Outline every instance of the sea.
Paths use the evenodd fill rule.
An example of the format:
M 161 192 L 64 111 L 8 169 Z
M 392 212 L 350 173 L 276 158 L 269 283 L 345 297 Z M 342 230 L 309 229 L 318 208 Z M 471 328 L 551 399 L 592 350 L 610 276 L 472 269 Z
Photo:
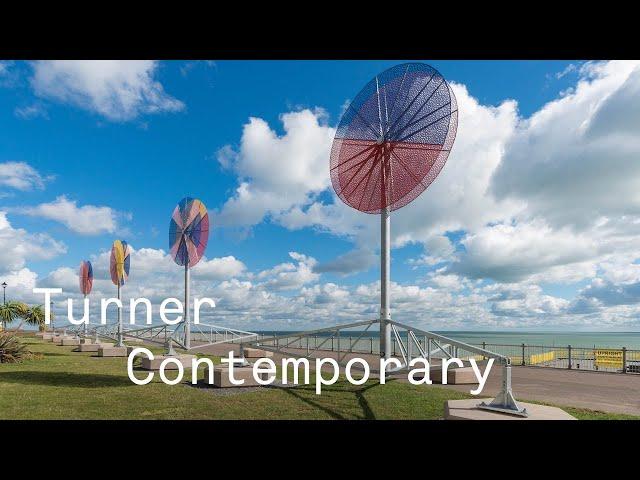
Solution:
M 438 331 L 434 330 L 435 333 L 457 340 L 474 345 L 481 345 L 482 343 L 498 345 L 519 345 L 524 344 L 532 346 L 548 346 L 552 347 L 569 346 L 583 348 L 625 348 L 635 350 L 640 350 L 640 332 L 574 332 L 510 331 Z M 297 332 L 289 331 L 256 331 L 256 333 L 267 335 L 283 335 Z M 368 332 L 363 333 L 362 338 L 379 338 L 378 331 Z M 358 337 L 362 332 L 354 331 L 341 333 L 346 336 Z M 318 333 L 319 337 L 324 335 Z

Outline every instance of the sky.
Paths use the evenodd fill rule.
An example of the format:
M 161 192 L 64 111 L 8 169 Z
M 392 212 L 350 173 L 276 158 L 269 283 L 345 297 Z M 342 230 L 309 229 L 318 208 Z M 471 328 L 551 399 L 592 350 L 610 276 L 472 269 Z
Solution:
M 8 282 L 7 297 L 41 304 L 42 296 L 31 293 L 34 287 L 60 287 L 64 292 L 54 305 L 59 318 L 66 317 L 66 297 L 79 299 L 77 270 L 81 260 L 91 260 L 96 275 L 91 299 L 116 295 L 108 274 L 110 246 L 115 239 L 124 239 L 132 246 L 131 273 L 122 298 L 145 296 L 157 307 L 164 298 L 183 296 L 183 271 L 168 256 L 168 226 L 173 207 L 186 195 L 204 201 L 213 223 L 205 258 L 192 271 L 192 295 L 215 298 L 218 307 L 204 315 L 206 322 L 253 330 L 318 328 L 344 322 L 373 319 L 379 315 L 379 217 L 354 211 L 333 194 L 329 172 L 329 153 L 339 118 L 360 89 L 376 74 L 403 61 L 0 61 L 0 280 Z M 392 215 L 392 318 L 418 327 L 439 330 L 481 330 L 634 331 L 640 329 L 640 243 L 636 240 L 640 224 L 640 64 L 632 61 L 429 61 L 450 83 L 460 109 L 456 141 L 442 173 L 420 197 Z

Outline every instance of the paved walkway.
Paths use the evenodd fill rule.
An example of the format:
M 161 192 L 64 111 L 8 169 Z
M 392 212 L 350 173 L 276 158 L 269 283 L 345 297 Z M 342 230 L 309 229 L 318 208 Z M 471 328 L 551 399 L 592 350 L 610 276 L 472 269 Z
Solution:
M 516 399 L 541 401 L 555 404 L 561 406 L 569 406 L 614 413 L 622 413 L 640 416 L 640 375 L 583 371 L 536 367 L 526 367 L 518 366 L 512 368 L 512 388 Z M 500 390 L 501 376 L 501 368 L 497 367 L 492 369 L 481 396 L 489 396 L 494 395 Z M 442 387 L 463 391 L 469 391 L 469 385 L 450 385 Z
M 538 367 L 513 366 L 512 371 L 512 386 L 515 397 L 520 400 L 531 400 L 551 403 L 561 406 L 569 406 L 614 413 L 622 413 L 640 416 L 640 375 L 596 372 Z M 499 391 L 501 380 L 501 367 L 495 366 L 491 372 L 481 395 L 483 397 L 495 395 Z M 239 345 L 219 344 L 198 350 L 203 353 L 226 356 L 231 347 L 239 355 Z M 347 354 L 346 359 L 359 356 L 370 363 L 372 372 L 377 370 L 379 359 L 375 354 Z M 447 385 L 439 387 L 468 392 L 473 385 Z M 322 356 L 336 358 L 338 352 L 322 351 Z M 307 354 L 301 349 L 291 349 L 292 353 Z M 274 354 L 274 361 L 278 362 L 284 355 Z M 408 381 L 403 374 L 403 381 Z

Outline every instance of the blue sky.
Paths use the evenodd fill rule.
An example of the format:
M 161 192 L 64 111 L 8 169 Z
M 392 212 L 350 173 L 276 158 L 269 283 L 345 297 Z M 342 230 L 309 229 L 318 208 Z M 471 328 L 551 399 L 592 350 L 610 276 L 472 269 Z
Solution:
M 213 227 L 206 258 L 232 258 L 244 264 L 226 278 L 222 272 L 202 281 L 202 292 L 233 278 L 263 292 L 300 300 L 300 290 L 335 288 L 352 292 L 375 283 L 380 272 L 371 255 L 377 247 L 371 234 L 352 235 L 350 229 L 376 230 L 362 220 L 326 208 L 335 204 L 330 185 L 307 178 L 273 193 L 266 190 L 275 184 L 287 185 L 273 178 L 252 178 L 276 154 L 280 177 L 304 155 L 312 156 L 307 174 L 328 175 L 328 157 L 319 146 L 314 152 L 298 152 L 305 144 L 283 125 L 283 114 L 302 122 L 302 112 L 307 112 L 313 135 L 328 139 L 347 103 L 373 75 L 402 61 L 182 61 L 87 65 L 5 61 L 0 64 L 0 168 L 5 165 L 5 178 L 27 175 L 27 186 L 18 188 L 0 175 L 0 211 L 4 211 L 15 242 L 39 242 L 57 254 L 26 253 L 22 262 L 0 268 L 7 278 L 26 267 L 40 284 L 64 267 L 75 271 L 81 259 L 99 260 L 115 238 L 127 239 L 135 249 L 167 250 L 169 216 L 178 201 L 187 195 L 201 199 L 211 212 Z M 569 328 L 577 322 L 585 329 L 606 318 L 607 328 L 629 328 L 637 323 L 633 303 L 617 303 L 609 297 L 585 297 L 583 293 L 607 286 L 618 290 L 639 280 L 633 275 L 618 280 L 607 274 L 612 265 L 635 265 L 635 252 L 624 241 L 622 232 L 604 236 L 603 224 L 595 224 L 594 212 L 610 221 L 633 217 L 636 209 L 597 203 L 578 213 L 579 199 L 568 200 L 566 219 L 546 210 L 537 189 L 523 183 L 529 173 L 533 181 L 544 181 L 543 169 L 562 171 L 563 156 L 553 157 L 563 143 L 575 146 L 575 138 L 560 138 L 552 124 L 544 135 L 545 116 L 557 115 L 556 128 L 569 131 L 596 115 L 604 98 L 624 90 L 635 75 L 631 66 L 573 61 L 428 61 L 460 89 L 461 129 L 445 172 L 463 164 L 462 156 L 481 172 L 486 161 L 489 185 L 479 195 L 490 197 L 492 216 L 473 214 L 473 195 L 464 190 L 459 204 L 429 206 L 446 179 L 443 174 L 420 202 L 405 207 L 393 254 L 393 279 L 401 287 L 416 286 L 435 297 L 457 292 L 460 317 L 450 328 Z M 482 239 L 528 238 L 526 232 L 548 232 L 542 237 L 580 246 L 556 257 L 545 251 L 533 257 L 529 245 L 512 253 L 513 264 L 498 258 L 490 265 Z M 237 208 L 260 210 L 257 220 L 240 221 L 227 204 L 242 183 L 266 196 L 291 193 L 291 202 L 275 207 L 240 201 Z M 309 280 L 269 291 L 269 280 L 297 263 L 310 267 Z M 367 258 L 351 271 L 321 267 L 354 252 Z M 471 307 L 464 314 L 464 301 L 486 294 L 483 317 L 476 322 Z M 279 316 L 273 304 L 273 323 L 298 321 L 300 311 Z M 104 210 L 82 212 L 90 225 L 74 225 L 75 209 L 88 207 Z M 266 125 L 273 137 L 263 149 L 259 142 L 260 125 Z M 496 309 L 490 288 L 511 295 Z M 300 208 L 305 220 L 292 226 L 291 209 Z M 6 173 L 17 164 L 27 164 L 33 173 Z M 419 259 L 434 256 L 437 244 L 444 248 L 439 261 Z M 314 260 L 293 261 L 290 252 L 296 252 Z M 608 248 L 625 254 L 619 258 L 601 253 Z M 309 218 L 315 204 L 323 220 Z M 521 317 L 509 308 L 523 308 L 530 309 Z M 576 317 L 580 301 L 590 306 Z M 372 302 L 362 301 L 363 310 L 373 311 Z M 259 138 L 252 140 L 242 134 L 255 131 Z M 543 138 L 550 138 L 555 144 L 543 148 Z M 559 196 L 555 208 L 562 210 L 565 201 Z M 460 210 L 469 207 L 464 219 L 457 218 Z M 447 281 L 459 285 L 447 293 Z M 224 317 L 232 320 L 235 311 L 230 308 Z M 592 215 L 591 223 L 574 221 Z M 562 189 L 549 191 L 551 201 Z M 460 186 L 470 185 L 473 179 L 463 179 Z M 620 162 L 629 164 L 628 151 Z M 326 324 L 330 314 L 319 315 Z M 131 278 L 137 277 L 134 261 Z

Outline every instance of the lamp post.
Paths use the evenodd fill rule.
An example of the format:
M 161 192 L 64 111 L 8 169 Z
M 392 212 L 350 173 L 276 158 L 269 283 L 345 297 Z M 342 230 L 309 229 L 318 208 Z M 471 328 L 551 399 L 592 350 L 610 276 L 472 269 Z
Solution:
M 53 332 L 55 333 L 55 327 L 54 323 L 55 321 L 55 317 L 53 314 L 53 308 L 54 302 L 52 301 L 50 301 L 51 323 L 51 327 Z
M 5 282 L 2 283 L 3 291 L 3 303 L 6 307 L 6 291 L 7 283 Z M 3 319 L 2 326 L 2 330 L 5 331 L 6 329 L 6 324 L 4 320 Z

